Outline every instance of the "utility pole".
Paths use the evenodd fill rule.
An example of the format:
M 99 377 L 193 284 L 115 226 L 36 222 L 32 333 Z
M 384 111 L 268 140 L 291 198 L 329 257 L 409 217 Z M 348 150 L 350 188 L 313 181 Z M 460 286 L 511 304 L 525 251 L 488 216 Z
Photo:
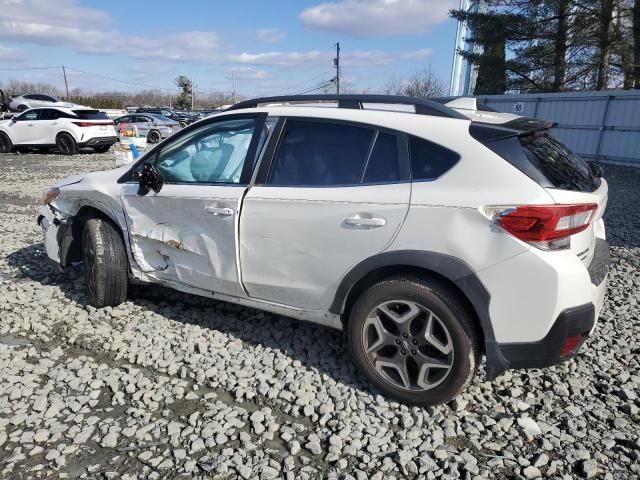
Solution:
M 340 44 L 338 41 L 336 44 L 336 57 L 334 60 L 334 65 L 336 69 L 336 94 L 340 95 Z
M 236 99 L 235 84 L 234 72 L 231 72 L 232 82 L 232 101 L 234 105 L 236 103 Z
M 195 94 L 195 85 L 192 78 L 191 79 L 191 108 L 192 112 L 194 110 Z
M 67 79 L 65 66 L 63 64 L 62 68 L 65 85 L 66 93 L 66 99 L 68 102 L 69 98 L 69 94 L 68 85 Z

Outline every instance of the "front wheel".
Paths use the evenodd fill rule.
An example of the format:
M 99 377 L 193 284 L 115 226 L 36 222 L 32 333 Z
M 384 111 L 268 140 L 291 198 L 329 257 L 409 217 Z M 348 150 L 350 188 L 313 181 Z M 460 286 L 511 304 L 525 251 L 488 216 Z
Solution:
M 56 139 L 56 145 L 58 150 L 64 155 L 73 155 L 77 153 L 77 145 L 75 140 L 70 134 L 66 133 L 60 133 Z
M 98 308 L 109 306 L 117 306 L 126 300 L 128 284 L 128 265 L 125 247 L 121 236 L 113 223 L 101 218 L 91 218 L 85 223 L 83 231 L 82 242 L 85 281 L 90 304 Z
M 384 281 L 371 287 L 360 296 L 351 310 L 348 327 L 349 345 L 355 362 L 373 384 L 391 397 L 404 403 L 425 406 L 448 402 L 471 382 L 478 365 L 481 351 L 479 337 L 471 316 L 461 302 L 457 293 L 445 284 L 434 280 L 402 278 L 397 278 Z

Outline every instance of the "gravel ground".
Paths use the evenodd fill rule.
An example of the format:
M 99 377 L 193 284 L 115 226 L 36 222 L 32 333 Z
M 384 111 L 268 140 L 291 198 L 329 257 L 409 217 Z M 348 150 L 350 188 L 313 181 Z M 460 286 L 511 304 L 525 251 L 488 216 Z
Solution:
M 433 408 L 412 408 L 384 399 L 355 371 L 339 332 L 248 309 L 154 287 L 138 287 L 123 306 L 98 310 L 87 305 L 79 269 L 58 273 L 47 263 L 34 215 L 43 189 L 55 179 L 78 172 L 112 167 L 115 161 L 108 154 L 67 157 L 56 155 L 0 155 L 0 470 L 1 478 L 137 478 L 312 479 L 321 478 L 364 479 L 423 478 L 430 479 L 583 478 L 630 479 L 640 476 L 640 326 L 640 170 L 609 166 L 610 200 L 606 221 L 614 254 L 607 301 L 596 332 L 576 360 L 545 370 L 508 372 L 492 383 L 482 381 L 483 369 L 468 390 L 450 404 Z

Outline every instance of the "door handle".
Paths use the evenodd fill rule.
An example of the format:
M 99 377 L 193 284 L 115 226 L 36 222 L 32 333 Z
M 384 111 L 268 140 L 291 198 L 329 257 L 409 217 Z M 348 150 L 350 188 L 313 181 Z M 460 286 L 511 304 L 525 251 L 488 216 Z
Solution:
M 370 214 L 362 213 L 364 214 L 357 214 L 353 216 L 344 219 L 343 224 L 348 227 L 366 229 L 370 229 L 382 227 L 386 225 L 386 219 L 379 217 L 375 217 Z
M 233 209 L 226 207 L 206 206 L 205 209 L 206 212 L 217 216 L 230 216 L 234 214 Z
M 28 126 L 34 126 L 34 124 L 32 123 L 28 124 L 26 125 Z

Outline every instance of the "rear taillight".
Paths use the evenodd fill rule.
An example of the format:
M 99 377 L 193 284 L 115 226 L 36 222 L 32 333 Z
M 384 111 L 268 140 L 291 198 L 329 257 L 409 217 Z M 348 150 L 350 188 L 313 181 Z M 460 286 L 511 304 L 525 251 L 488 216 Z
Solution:
M 113 123 L 99 122 L 72 122 L 73 124 L 78 126 L 81 127 L 85 127 L 104 126 L 113 125 Z
M 588 228 L 598 207 L 597 204 L 575 204 L 573 205 L 528 205 L 512 207 L 493 208 L 493 217 L 496 223 L 509 233 L 522 240 L 544 250 L 556 250 L 570 248 L 570 236 L 578 233 Z

